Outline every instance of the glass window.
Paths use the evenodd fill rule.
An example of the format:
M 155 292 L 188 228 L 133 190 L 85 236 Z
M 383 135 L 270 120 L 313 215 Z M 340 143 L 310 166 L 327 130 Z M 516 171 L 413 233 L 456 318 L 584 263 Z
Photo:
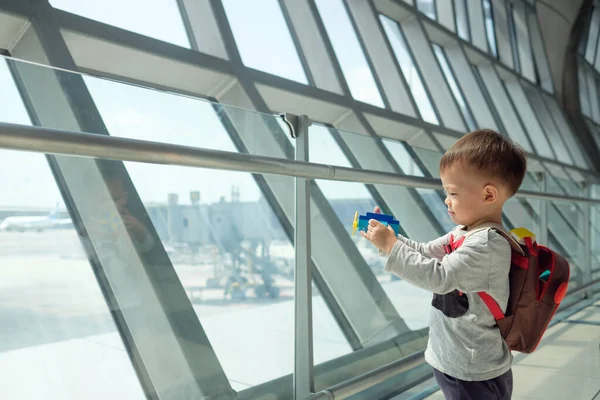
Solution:
M 572 134 L 569 132 L 564 132 L 560 133 L 557 129 L 551 114 L 541 96 L 538 88 L 530 87 L 525 89 L 526 93 L 547 137 L 549 138 L 549 143 L 552 147 L 559 161 L 566 163 L 572 164 L 573 162 L 563 140 L 563 136 Z
M 421 313 L 407 312 L 402 304 L 409 300 L 417 310 L 423 310 L 427 303 L 428 293 L 419 289 L 405 289 L 406 281 L 398 286 L 398 280 L 384 270 L 385 258 L 380 256 L 377 249 L 357 233 L 352 239 L 362 257 L 372 270 L 401 317 L 412 330 L 426 327 L 428 323 L 427 317 Z M 356 210 L 361 214 L 372 211 L 377 202 L 364 184 L 349 182 L 341 182 L 322 180 L 315 180 L 349 235 L 352 231 L 351 224 Z M 347 145 L 356 145 L 355 140 L 365 139 L 372 140 L 363 135 L 337 130 L 331 130 L 318 124 L 313 124 L 310 129 L 310 162 L 327 163 L 347 167 L 352 166 L 340 144 Z M 394 215 L 400 222 L 400 233 L 405 234 L 404 226 L 412 221 L 404 221 L 400 215 Z M 400 198 L 395 198 L 396 204 L 388 204 L 389 207 L 398 207 L 398 203 L 402 204 Z M 379 196 L 386 188 L 382 184 L 379 188 Z M 394 193 L 403 193 L 403 191 L 398 191 Z
M 417 8 L 431 19 L 435 20 L 437 19 L 436 10 L 436 1 L 434 0 L 416 0 L 417 6 Z
M 282 226 L 280 216 L 276 215 L 252 175 L 247 173 L 126 162 L 126 167 L 164 245 L 182 284 L 234 390 L 242 390 L 293 372 L 294 308 L 294 290 L 293 286 L 294 250 Z M 237 151 L 237 147 L 222 124 L 228 116 L 235 122 L 243 121 L 245 132 L 265 132 L 265 118 L 270 118 L 269 127 L 279 126 L 273 117 L 238 109 L 233 109 L 199 100 L 93 78 L 85 78 L 86 83 L 108 128 L 112 135 L 228 151 Z M 314 363 L 321 363 L 353 351 L 316 289 L 314 295 Z M 290 177 L 261 175 L 280 193 L 294 193 L 294 179 Z M 262 153 L 281 157 L 281 142 L 272 143 L 256 135 Z
M 597 49 L 598 36 L 600 32 L 600 11 L 594 6 L 591 17 L 589 31 L 589 35 L 587 39 L 587 43 L 585 55 L 585 59 L 591 64 L 594 64 L 595 58 L 596 49 Z
M 458 34 L 462 39 L 469 41 L 470 39 L 470 32 L 469 25 L 467 4 L 467 0 L 455 0 L 455 11 Z
M 297 50 L 291 37 L 289 29 L 283 16 L 281 8 L 277 0 L 258 0 L 250 1 L 224 0 L 223 5 L 243 61 L 246 66 L 302 83 L 307 84 L 307 79 L 299 58 Z
M 583 114 L 589 117 L 592 116 L 590 103 L 589 100 L 587 80 L 585 72 L 585 68 L 584 63 L 580 61 L 578 64 L 578 79 L 580 103 L 580 107 Z
M 513 59 L 513 65 L 516 72 L 520 73 L 521 69 L 520 66 L 518 41 L 515 22 L 514 15 L 515 11 L 512 3 L 508 3 L 508 25 L 510 41 Z
M 372 72 L 369 66 L 349 17 L 348 13 L 341 0 L 316 0 L 315 2 L 336 55 L 353 97 L 358 100 L 367 103 L 383 108 L 384 104 L 378 89 Z
M 471 131 L 477 129 L 477 125 L 465 100 L 459 87 L 446 57 L 446 55 L 442 47 L 437 44 L 433 43 L 433 49 L 451 90 L 453 95 L 459 106 L 467 124 L 468 129 Z
M 309 150 L 310 162 L 324 164 L 334 165 L 344 167 L 351 168 L 352 166 L 347 157 L 340 148 L 329 129 L 321 125 L 311 125 L 310 131 Z M 356 183 L 350 183 L 339 181 L 333 181 L 319 180 L 318 185 L 321 189 L 324 195 L 330 200 L 336 199 L 359 198 L 371 198 L 371 195 L 364 184 Z M 339 216 L 343 222 L 346 216 Z
M 424 121 L 439 125 L 439 121 L 434 110 L 431 102 L 408 48 L 400 27 L 398 23 L 385 16 L 380 15 L 380 19 L 393 50 L 398 63 L 407 82 L 411 91 L 413 97 Z
M 539 123 L 538 118 L 527 98 L 520 83 L 516 81 L 507 81 L 505 84 L 507 90 L 513 102 L 515 108 L 520 116 L 528 134 L 532 144 L 536 152 L 544 157 L 555 159 L 556 158 L 547 138 L 546 134 Z
M 413 158 L 408 151 L 406 147 L 410 145 L 403 142 L 388 140 L 384 139 L 383 142 L 384 144 L 392 155 L 404 174 L 414 176 L 424 177 L 425 175 L 421 168 Z
M 28 399 L 49 398 L 64 399 L 111 398 L 146 399 L 145 395 L 94 273 L 71 221 L 47 160 L 43 154 L 0 150 L 0 169 L 12 172 L 0 174 L 0 244 L 0 283 L 2 294 L 0 301 L 0 371 L 2 378 L 2 397 L 12 399 Z M 0 122 L 30 125 L 28 115 L 4 59 L 0 58 Z
M 475 73 L 479 75 L 478 80 L 487 91 L 488 97 L 492 102 L 495 108 L 504 128 L 504 133 L 521 145 L 527 152 L 533 152 L 533 148 L 514 108 L 507 94 L 506 89 L 497 72 L 493 66 L 482 65 L 474 68 Z
M 154 0 L 150 3 L 144 0 L 135 0 L 121 1 L 117 0 L 91 1 L 67 0 L 50 0 L 51 5 L 62 10 L 137 33 L 174 44 L 182 47 L 191 48 L 176 2 L 172 0 Z
M 533 52 L 536 77 L 536 82 L 545 90 L 551 93 L 553 92 L 553 83 L 546 55 L 544 43 L 538 22 L 537 15 L 533 12 L 527 12 L 527 17 L 531 42 L 531 47 Z
M 490 0 L 482 0 L 484 12 L 486 33 L 487 38 L 489 47 L 492 53 L 496 57 L 498 57 L 498 53 L 497 48 L 495 30 L 493 16 L 493 12 L 491 2 Z
M 555 98 L 545 94 L 543 94 L 543 98 L 558 129 L 576 165 L 580 166 L 581 168 L 588 169 L 590 168 L 587 161 L 587 157 L 584 152 L 571 127 L 558 103 Z
M 437 220 L 442 226 L 445 231 L 449 231 L 453 229 L 455 225 L 451 220 L 448 214 L 446 205 L 445 205 L 438 191 L 418 188 L 417 191 L 424 202 Z M 406 148 L 407 144 L 395 141 L 387 140 L 383 140 L 384 145 L 386 146 L 404 173 L 408 175 L 421 176 L 421 177 L 426 175 L 415 161 Z M 424 149 L 419 149 L 419 156 L 426 152 L 436 153 Z

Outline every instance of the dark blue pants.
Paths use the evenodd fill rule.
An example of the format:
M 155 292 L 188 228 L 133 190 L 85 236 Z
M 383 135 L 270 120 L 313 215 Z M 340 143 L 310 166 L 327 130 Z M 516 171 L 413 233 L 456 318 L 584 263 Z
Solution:
M 439 371 L 434 368 L 434 375 L 438 385 L 447 400 L 510 400 L 512 395 L 513 387 L 513 376 L 511 370 L 500 376 L 493 379 L 482 381 L 465 381 L 454 378 Z

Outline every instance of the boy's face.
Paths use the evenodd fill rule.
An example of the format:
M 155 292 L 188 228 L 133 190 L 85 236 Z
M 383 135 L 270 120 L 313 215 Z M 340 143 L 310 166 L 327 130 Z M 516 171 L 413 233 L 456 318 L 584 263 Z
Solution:
M 467 168 L 458 165 L 454 165 L 441 173 L 440 177 L 446 193 L 445 203 L 448 207 L 448 212 L 451 219 L 455 224 L 460 225 L 470 226 L 480 222 L 493 215 L 497 211 L 499 192 L 497 186 L 493 185 L 488 179 Z

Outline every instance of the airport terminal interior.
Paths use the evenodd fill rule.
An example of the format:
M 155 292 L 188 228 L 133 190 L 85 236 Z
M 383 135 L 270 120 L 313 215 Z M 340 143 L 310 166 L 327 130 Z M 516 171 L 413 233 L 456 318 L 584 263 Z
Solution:
M 444 399 L 423 356 L 428 340 L 432 294 L 384 271 L 386 259 L 352 228 L 355 218 L 379 207 L 398 221 L 398 233 L 423 243 L 452 231 L 438 168 L 442 154 L 467 132 L 482 128 L 494 129 L 519 144 L 528 154 L 527 174 L 520 189 L 503 210 L 505 228 L 527 227 L 539 242 L 567 258 L 571 269 L 568 291 L 537 350 L 531 354 L 513 353 L 514 399 L 600 400 L 600 2 L 591 0 L 0 0 L 0 398 L 9 400 L 192 399 Z

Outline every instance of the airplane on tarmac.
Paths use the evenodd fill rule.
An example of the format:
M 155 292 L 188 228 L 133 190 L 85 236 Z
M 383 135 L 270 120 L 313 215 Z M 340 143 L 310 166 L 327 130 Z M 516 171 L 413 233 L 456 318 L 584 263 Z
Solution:
M 34 231 L 41 232 L 50 229 L 56 229 L 69 226 L 73 223 L 70 218 L 60 218 L 60 213 L 58 203 L 55 208 L 46 216 L 11 216 L 4 219 L 0 225 L 0 231 L 17 231 L 21 232 L 30 231 Z

